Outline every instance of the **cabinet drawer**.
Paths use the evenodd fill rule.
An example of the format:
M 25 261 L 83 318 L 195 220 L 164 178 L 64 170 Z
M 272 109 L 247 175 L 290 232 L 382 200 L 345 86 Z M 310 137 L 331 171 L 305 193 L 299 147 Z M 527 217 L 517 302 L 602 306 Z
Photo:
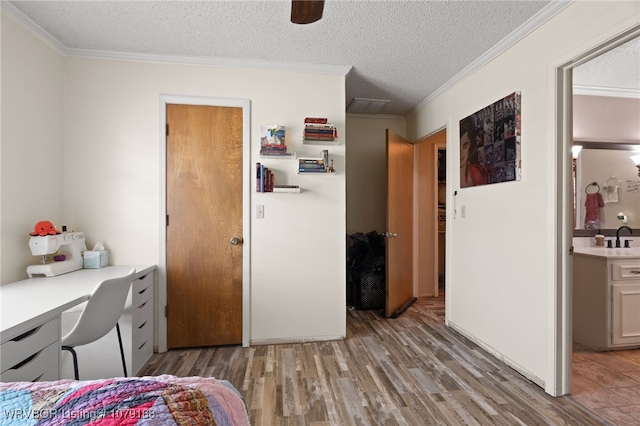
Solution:
M 133 281 L 132 286 L 132 306 L 134 309 L 139 306 L 146 301 L 153 297 L 153 290 L 154 276 L 153 272 L 151 272 L 139 279 Z
M 145 322 L 141 328 L 134 329 L 132 343 L 132 371 L 136 374 L 153 353 L 153 329 L 151 321 Z
M 612 263 L 612 280 L 640 280 L 640 263 L 636 262 L 631 262 L 627 263 Z
M 22 362 L 5 371 L 0 374 L 0 381 L 5 382 L 10 382 L 23 381 L 28 382 L 50 380 L 58 380 L 58 367 L 60 347 L 57 341 L 27 358 Z
M 46 323 L 32 329 L 15 338 L 3 343 L 0 348 L 0 371 L 3 372 L 13 367 L 32 355 L 40 351 L 52 343 L 59 341 L 59 318 L 56 318 Z
M 133 375 L 138 375 L 140 371 L 149 358 L 153 355 L 153 346 L 152 337 L 140 343 L 142 344 L 134 350 L 132 354 L 132 367 Z
M 145 302 L 140 306 L 133 310 L 132 315 L 132 322 L 134 331 L 143 327 L 147 322 L 152 323 L 153 321 L 153 300 L 151 299 Z

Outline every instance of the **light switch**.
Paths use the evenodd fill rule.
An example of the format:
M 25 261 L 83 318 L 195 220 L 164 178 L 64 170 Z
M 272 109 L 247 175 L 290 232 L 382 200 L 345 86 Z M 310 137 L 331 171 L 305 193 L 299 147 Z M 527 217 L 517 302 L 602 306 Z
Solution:
M 263 219 L 264 217 L 264 205 L 257 205 L 256 208 L 256 218 L 259 219 Z
M 461 205 L 461 209 L 460 214 L 461 212 L 461 218 L 466 218 L 466 205 Z

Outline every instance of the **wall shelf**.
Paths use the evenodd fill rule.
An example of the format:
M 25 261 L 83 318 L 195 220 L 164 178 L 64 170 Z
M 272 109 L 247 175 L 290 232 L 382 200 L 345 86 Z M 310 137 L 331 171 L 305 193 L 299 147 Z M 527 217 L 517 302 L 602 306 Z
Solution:
M 323 140 L 303 139 L 303 144 L 308 145 L 336 145 L 340 144 L 338 139 L 332 140 L 327 141 Z
M 290 155 L 278 155 L 260 154 L 260 159 L 267 160 L 290 160 L 297 159 L 297 156 L 295 152 L 291 153 L 288 154 Z

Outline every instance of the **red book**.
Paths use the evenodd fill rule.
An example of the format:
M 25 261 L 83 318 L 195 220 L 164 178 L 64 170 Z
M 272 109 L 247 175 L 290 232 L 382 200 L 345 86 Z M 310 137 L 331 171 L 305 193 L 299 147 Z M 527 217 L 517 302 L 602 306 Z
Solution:
M 309 123 L 326 124 L 328 120 L 327 118 L 308 117 L 306 118 L 305 119 L 305 123 Z

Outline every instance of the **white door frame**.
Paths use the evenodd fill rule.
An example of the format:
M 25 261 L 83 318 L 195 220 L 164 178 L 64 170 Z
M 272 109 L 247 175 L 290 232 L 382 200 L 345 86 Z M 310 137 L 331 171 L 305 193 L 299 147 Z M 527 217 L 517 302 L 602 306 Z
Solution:
M 159 116 L 160 178 L 160 216 L 159 245 L 160 249 L 157 273 L 156 312 L 156 341 L 158 352 L 167 352 L 167 320 L 165 314 L 167 298 L 166 257 L 167 253 L 166 234 L 167 199 L 166 170 L 167 161 L 166 150 L 166 110 L 167 104 L 199 105 L 229 107 L 241 107 L 243 111 L 243 233 L 242 287 L 242 347 L 248 347 L 250 340 L 250 240 L 250 193 L 250 173 L 251 169 L 250 164 L 250 100 L 186 96 L 160 95 Z
M 555 397 L 571 393 L 572 359 L 572 311 L 573 283 L 572 258 L 569 253 L 572 246 L 573 232 L 573 186 L 571 174 L 573 130 L 573 81 L 572 76 L 574 68 L 630 40 L 640 36 L 640 26 L 636 26 L 613 38 L 590 49 L 556 68 L 556 98 L 557 102 L 556 147 L 556 186 L 557 196 L 556 229 L 557 269 L 556 280 L 559 284 L 556 288 L 556 313 L 555 317 L 556 327 L 554 371 L 555 388 L 546 390 Z

